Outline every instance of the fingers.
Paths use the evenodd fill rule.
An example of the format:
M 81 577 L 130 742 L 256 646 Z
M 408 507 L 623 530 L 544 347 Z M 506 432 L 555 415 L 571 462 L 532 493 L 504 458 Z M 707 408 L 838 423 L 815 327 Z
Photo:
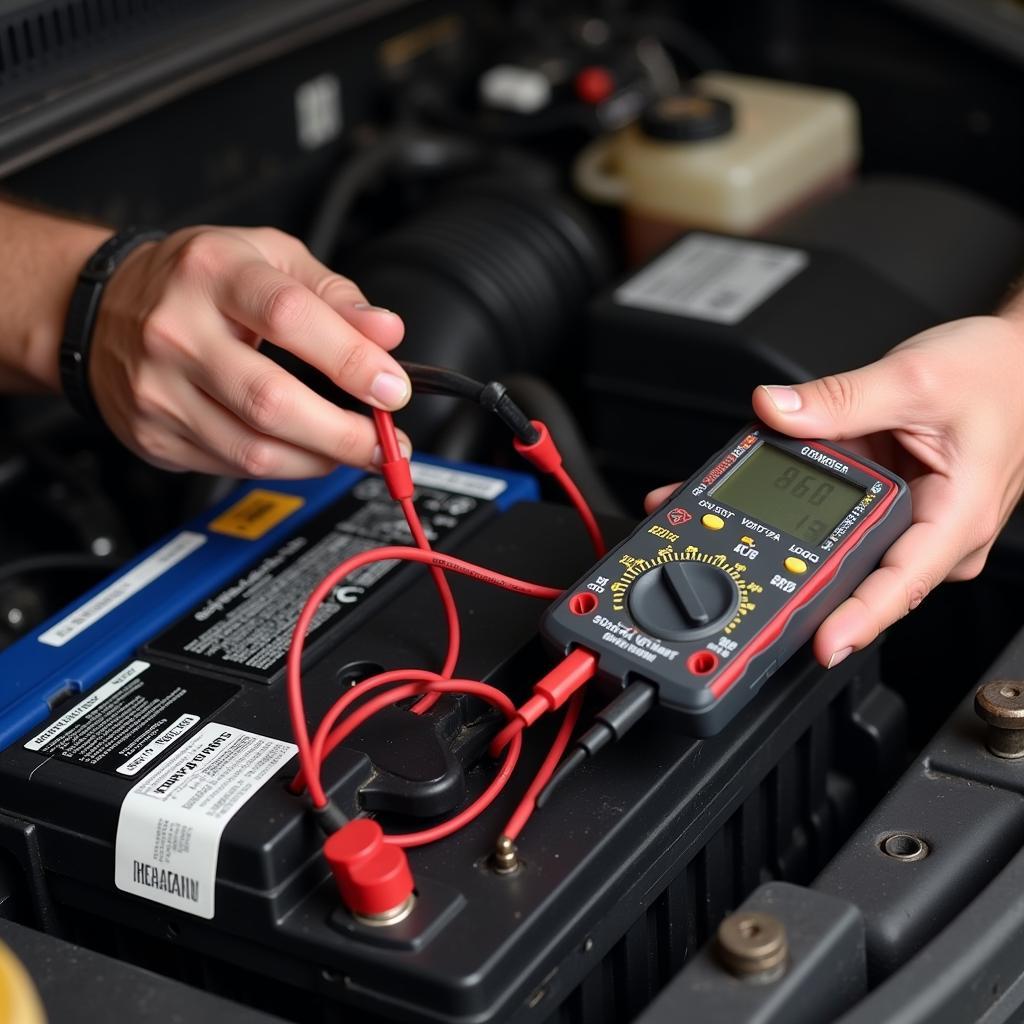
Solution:
M 322 299 L 293 277 L 261 261 L 253 260 L 239 268 L 237 272 L 218 281 L 218 304 L 223 312 L 260 336 L 265 337 L 320 370 L 340 387 L 362 401 L 381 409 L 394 410 L 402 407 L 411 396 L 411 387 L 407 376 L 394 359 Z M 381 318 L 380 314 L 353 309 L 354 318 L 365 323 L 367 317 Z
M 904 425 L 927 397 L 919 374 L 913 372 L 912 357 L 895 353 L 868 366 L 797 385 L 762 385 L 754 391 L 752 401 L 756 414 L 770 427 L 794 437 L 822 437 L 837 440 L 855 438 Z
M 372 464 L 377 443 L 376 431 L 368 418 L 340 408 L 315 392 L 262 354 L 230 338 L 213 337 L 204 346 L 204 359 L 190 369 L 195 383 L 207 395 L 257 433 L 274 437 L 332 462 L 366 467 Z M 247 470 L 248 475 L 260 475 L 257 471 Z
M 175 435 L 168 435 L 162 455 L 157 456 L 144 452 L 139 453 L 148 461 L 159 468 L 172 472 L 181 472 L 192 471 L 215 476 L 235 477 L 240 475 L 237 468 L 203 450 L 185 438 Z
M 933 523 L 915 523 L 886 553 L 879 568 L 865 579 L 849 598 L 833 612 L 818 629 L 814 642 L 814 652 L 820 663 L 832 668 L 855 650 L 862 649 L 874 641 L 882 631 L 917 607 L 934 587 L 945 578 L 951 566 L 949 558 L 935 553 L 949 546 L 946 528 Z
M 365 301 L 361 301 L 349 304 L 345 302 L 336 302 L 332 300 L 333 289 L 327 288 L 323 296 L 328 303 L 356 329 L 388 352 L 396 347 L 403 339 L 405 331 L 404 323 L 396 313 L 385 308 L 372 305 Z M 346 281 L 339 277 L 337 281 Z
M 651 513 L 668 499 L 673 492 L 679 488 L 680 484 L 676 483 L 657 488 L 649 493 L 644 500 L 644 509 L 647 514 Z
M 185 414 L 189 426 L 195 437 L 201 439 L 207 454 L 228 467 L 226 475 L 266 478 L 293 479 L 324 475 L 335 468 L 339 461 L 257 431 L 201 392 L 197 391 L 189 398 Z
M 879 568 L 865 579 L 850 597 L 821 624 L 814 639 L 814 653 L 822 665 L 833 667 L 851 653 L 872 643 L 882 631 L 916 608 L 933 589 L 979 544 L 980 536 L 976 535 L 971 506 L 964 504 L 964 489 L 939 476 L 929 476 L 911 485 L 915 522 L 890 548 L 883 557 Z
M 353 281 L 335 273 L 314 257 L 302 242 L 274 228 L 251 229 L 248 235 L 267 261 L 297 280 L 321 298 L 351 325 L 379 346 L 389 351 L 399 344 L 404 335 L 404 325 L 400 317 L 392 311 L 370 304 L 366 297 Z

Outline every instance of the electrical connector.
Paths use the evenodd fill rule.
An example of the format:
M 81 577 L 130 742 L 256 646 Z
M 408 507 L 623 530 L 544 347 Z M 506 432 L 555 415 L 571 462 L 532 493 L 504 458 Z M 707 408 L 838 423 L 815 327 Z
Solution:
M 530 444 L 525 443 L 517 436 L 513 441 L 513 446 L 517 452 L 539 470 L 547 474 L 553 474 L 562 467 L 562 458 L 545 424 L 537 420 L 532 420 L 531 424 L 537 433 L 537 440 Z
M 566 701 L 593 677 L 597 670 L 597 656 L 584 649 L 578 647 L 534 685 L 532 696 L 516 710 L 516 718 L 499 732 L 492 742 L 489 749 L 491 756 L 498 756 L 515 733 L 533 724 L 543 715 L 564 705 Z
M 385 461 L 381 466 L 381 472 L 391 497 L 398 502 L 412 499 L 415 491 L 409 460 L 403 457 L 393 461 Z
M 616 742 L 652 708 L 656 702 L 657 690 L 653 685 L 642 680 L 636 680 L 625 688 L 620 694 L 595 716 L 593 725 L 575 741 L 572 749 L 557 768 L 550 780 L 538 795 L 535 805 L 539 808 L 548 802 L 556 788 L 570 776 L 587 758 L 592 757 L 611 742 Z

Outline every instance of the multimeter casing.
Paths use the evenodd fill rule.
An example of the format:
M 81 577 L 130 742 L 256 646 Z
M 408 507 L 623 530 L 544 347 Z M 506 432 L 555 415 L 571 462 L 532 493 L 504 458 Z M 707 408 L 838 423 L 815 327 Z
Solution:
M 680 713 L 695 736 L 715 735 L 757 692 L 774 671 L 810 639 L 820 623 L 876 567 L 884 553 L 911 524 L 911 501 L 906 482 L 881 466 L 822 441 L 788 438 L 757 424 L 741 432 L 545 613 L 541 633 L 562 653 L 581 646 L 599 656 L 599 679 L 621 687 L 640 678 L 657 686 L 659 703 Z M 802 540 L 715 497 L 714 490 L 767 443 L 806 466 L 809 473 L 830 475 L 854 485 L 863 495 L 828 535 L 815 542 Z M 719 622 L 681 631 L 644 629 L 637 621 L 638 584 L 651 591 L 649 573 L 680 573 L 677 563 L 711 583 L 712 598 L 721 591 L 726 612 Z

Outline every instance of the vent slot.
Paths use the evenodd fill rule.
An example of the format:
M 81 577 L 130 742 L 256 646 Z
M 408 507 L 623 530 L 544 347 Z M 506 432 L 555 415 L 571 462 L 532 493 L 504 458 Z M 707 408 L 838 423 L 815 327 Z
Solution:
M 33 73 L 73 57 L 92 56 L 92 52 L 110 44 L 127 33 L 164 27 L 167 22 L 188 20 L 204 12 L 203 4 L 196 0 L 55 0 L 29 6 L 0 16 L 0 85 L 16 80 L 24 81 Z

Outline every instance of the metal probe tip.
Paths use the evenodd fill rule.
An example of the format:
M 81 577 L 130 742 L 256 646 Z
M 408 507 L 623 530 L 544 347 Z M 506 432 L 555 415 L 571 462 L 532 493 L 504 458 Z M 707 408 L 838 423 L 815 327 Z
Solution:
M 499 874 L 511 874 L 518 870 L 521 865 L 517 853 L 517 848 L 514 842 L 506 835 L 502 835 L 498 840 L 492 858 L 492 866 L 494 871 Z

